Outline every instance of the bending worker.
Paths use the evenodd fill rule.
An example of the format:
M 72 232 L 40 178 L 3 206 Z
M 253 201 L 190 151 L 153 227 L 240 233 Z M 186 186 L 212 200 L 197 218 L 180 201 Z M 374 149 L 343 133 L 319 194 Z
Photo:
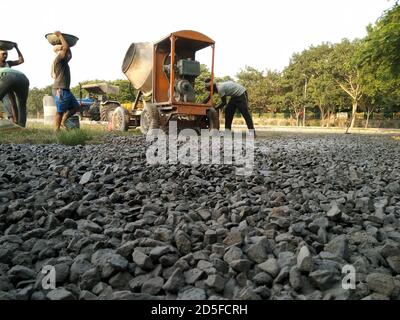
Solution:
M 232 81 L 225 81 L 227 82 L 214 83 L 213 87 L 213 91 L 219 94 L 221 99 L 221 103 L 214 107 L 217 111 L 222 108 L 226 105 L 225 112 L 225 129 L 230 130 L 232 125 L 234 115 L 237 109 L 239 110 L 246 122 L 247 126 L 249 130 L 254 130 L 254 126 L 253 121 L 248 108 L 248 98 L 246 90 L 243 86 Z M 210 91 L 211 87 L 211 79 L 209 78 L 205 80 L 205 86 L 206 90 Z M 202 102 L 206 103 L 210 100 L 210 95 Z M 231 98 L 227 104 L 227 97 Z
M 10 68 L 21 64 L 25 61 L 22 54 L 18 47 L 17 43 L 15 43 L 14 46 L 18 54 L 18 60 L 13 61 L 7 60 L 8 56 L 8 52 L 9 51 L 0 49 L 0 68 Z M 15 117 L 13 107 L 15 104 L 15 99 L 14 94 L 10 93 L 5 95 L 2 100 L 3 106 L 8 119 L 14 122 L 18 122 L 18 119 L 14 119 Z

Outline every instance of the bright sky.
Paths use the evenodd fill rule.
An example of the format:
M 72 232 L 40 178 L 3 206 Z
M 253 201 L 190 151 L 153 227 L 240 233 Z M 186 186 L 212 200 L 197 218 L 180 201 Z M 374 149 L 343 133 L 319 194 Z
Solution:
M 45 34 L 58 30 L 78 36 L 80 40 L 73 49 L 73 58 L 70 63 L 73 86 L 84 80 L 101 79 L 109 80 L 126 79 L 121 70 L 122 61 L 131 42 L 156 41 L 172 32 L 187 29 L 195 30 L 205 34 L 216 41 L 215 71 L 217 76 L 234 75 L 247 64 L 260 70 L 271 69 L 281 70 L 287 65 L 292 54 L 325 41 L 337 42 L 344 38 L 352 39 L 366 36 L 366 26 L 370 23 L 374 23 L 384 10 L 393 6 L 394 1 L 386 0 L 203 0 L 196 1 L 178 0 L 71 0 L 62 2 L 51 0 L 20 0 L 10 4 L 10 14 L 1 14 L 2 27 L 0 33 L 0 39 L 17 42 L 25 58 L 25 63 L 17 67 L 28 76 L 32 87 L 43 87 L 52 83 L 50 69 L 54 54 L 50 45 L 45 38 Z M 14 60 L 18 56 L 13 49 L 9 54 L 9 59 Z

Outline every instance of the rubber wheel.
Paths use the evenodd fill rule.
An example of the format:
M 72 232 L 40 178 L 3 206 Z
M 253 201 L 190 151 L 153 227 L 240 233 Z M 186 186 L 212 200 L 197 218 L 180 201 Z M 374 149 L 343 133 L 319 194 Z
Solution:
M 210 108 L 207 113 L 207 115 L 209 123 L 209 128 L 210 130 L 214 129 L 219 130 L 220 128 L 219 116 L 219 112 L 214 108 Z
M 111 112 L 112 112 L 120 105 L 116 104 L 108 104 L 100 106 L 100 121 L 110 121 L 112 116 Z
M 140 123 L 140 129 L 143 134 L 147 134 L 150 129 L 156 129 L 160 128 L 160 124 L 159 113 L 157 107 L 154 105 L 146 102 L 143 110 L 141 114 Z
M 129 113 L 125 108 L 121 107 L 117 107 L 114 111 L 112 115 L 112 130 L 115 131 L 127 131 L 129 127 Z

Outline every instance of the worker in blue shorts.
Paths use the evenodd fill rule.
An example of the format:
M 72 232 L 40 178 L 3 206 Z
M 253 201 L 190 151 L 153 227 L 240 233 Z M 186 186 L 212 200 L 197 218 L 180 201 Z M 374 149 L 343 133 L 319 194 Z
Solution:
M 61 45 L 55 45 L 54 50 L 56 57 L 52 66 L 52 76 L 54 79 L 53 90 L 53 95 L 55 99 L 57 111 L 55 121 L 56 131 L 59 131 L 61 126 L 65 126 L 65 121 L 76 113 L 79 109 L 80 105 L 70 90 L 70 85 L 71 79 L 70 68 L 68 64 L 72 57 L 72 53 L 68 44 L 61 32 L 57 31 L 54 34 L 60 39 Z

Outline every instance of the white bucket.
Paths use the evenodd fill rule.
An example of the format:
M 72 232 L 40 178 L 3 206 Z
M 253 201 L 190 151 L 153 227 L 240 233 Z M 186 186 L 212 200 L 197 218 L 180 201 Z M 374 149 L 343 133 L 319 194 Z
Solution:
M 55 101 L 53 96 L 49 95 L 45 95 L 43 98 L 43 102 L 44 120 L 44 125 L 49 125 L 53 126 L 55 124 L 56 106 Z

